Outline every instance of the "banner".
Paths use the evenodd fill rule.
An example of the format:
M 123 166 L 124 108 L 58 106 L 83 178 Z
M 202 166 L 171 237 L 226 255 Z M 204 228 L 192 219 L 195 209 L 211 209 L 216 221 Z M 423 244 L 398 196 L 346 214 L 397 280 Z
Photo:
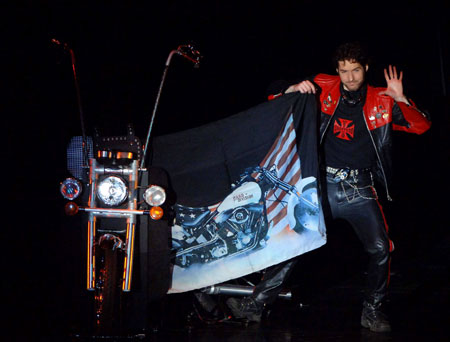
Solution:
M 176 217 L 172 230 L 172 244 L 174 254 L 171 292 L 184 292 L 220 283 L 252 273 L 289 259 L 324 245 L 326 241 L 324 221 L 317 186 L 318 167 L 317 154 L 317 108 L 313 95 L 289 94 L 270 102 L 265 103 L 226 119 L 202 127 L 168 136 L 156 138 L 154 142 L 153 165 L 165 168 L 169 173 L 173 188 L 177 196 Z

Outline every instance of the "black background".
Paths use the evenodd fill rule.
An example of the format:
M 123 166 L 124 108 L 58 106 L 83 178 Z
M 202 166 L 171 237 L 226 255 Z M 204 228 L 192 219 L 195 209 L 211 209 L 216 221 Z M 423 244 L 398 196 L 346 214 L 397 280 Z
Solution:
M 270 83 L 279 79 L 297 79 L 320 72 L 334 73 L 329 56 L 340 42 L 359 40 L 368 45 L 373 60 L 368 77 L 373 85 L 384 86 L 383 68 L 393 63 L 404 72 L 404 91 L 422 109 L 430 112 L 433 122 L 432 130 L 419 137 L 398 132 L 395 139 L 394 161 L 396 173 L 393 191 L 394 202 L 386 205 L 392 238 L 396 244 L 399 263 L 422 257 L 424 252 L 448 242 L 446 166 L 448 171 L 449 60 L 448 1 L 373 2 L 271 1 L 210 1 L 132 2 L 128 1 L 19 1 L 2 4 L 2 67 L 1 92 L 3 96 L 1 110 L 6 121 L 8 153 L 2 164 L 6 171 L 8 223 L 4 240 L 6 271 L 3 281 L 12 310 L 12 329 L 20 330 L 25 318 L 35 329 L 46 333 L 63 329 L 70 324 L 73 308 L 64 304 L 64 297 L 73 297 L 84 284 L 80 279 L 84 265 L 77 265 L 84 248 L 80 244 L 81 228 L 62 214 L 63 203 L 58 192 L 59 181 L 65 177 L 65 148 L 70 137 L 81 133 L 78 106 L 69 55 L 50 42 L 53 37 L 65 43 L 75 52 L 83 110 L 89 133 L 94 125 L 111 134 L 123 134 L 127 123 L 132 121 L 139 136 L 145 138 L 166 59 L 170 51 L 187 42 L 194 42 L 204 57 L 199 69 L 194 69 L 190 63 L 178 56 L 173 58 L 162 94 L 154 129 L 157 136 L 198 126 L 245 110 L 266 100 L 266 90 Z M 344 231 L 340 242 L 354 240 Z M 362 252 L 357 248 L 352 255 Z

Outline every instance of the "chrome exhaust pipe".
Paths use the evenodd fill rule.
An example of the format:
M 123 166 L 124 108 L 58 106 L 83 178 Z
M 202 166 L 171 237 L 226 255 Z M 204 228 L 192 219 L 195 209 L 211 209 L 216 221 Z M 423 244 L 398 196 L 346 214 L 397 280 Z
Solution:
M 252 294 L 254 287 L 252 286 L 240 285 L 222 284 L 220 285 L 213 285 L 202 289 L 201 292 L 205 293 L 209 295 L 218 295 L 223 294 L 221 295 L 244 296 L 248 296 Z M 278 295 L 278 297 L 284 299 L 288 300 L 292 299 L 292 295 L 291 291 L 281 291 Z

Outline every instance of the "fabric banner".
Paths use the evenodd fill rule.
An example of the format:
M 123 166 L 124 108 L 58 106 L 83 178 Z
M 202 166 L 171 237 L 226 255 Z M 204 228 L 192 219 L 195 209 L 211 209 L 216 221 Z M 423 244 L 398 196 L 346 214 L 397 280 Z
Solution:
M 223 120 L 177 134 L 154 138 L 152 166 L 162 167 L 168 171 L 177 200 L 175 205 L 176 217 L 172 230 L 172 246 L 174 251 L 172 282 L 170 292 L 184 292 L 220 283 L 252 273 L 289 259 L 326 244 L 325 226 L 317 187 L 318 165 L 317 154 L 317 116 L 315 99 L 312 95 L 290 94 L 270 102 L 265 103 Z

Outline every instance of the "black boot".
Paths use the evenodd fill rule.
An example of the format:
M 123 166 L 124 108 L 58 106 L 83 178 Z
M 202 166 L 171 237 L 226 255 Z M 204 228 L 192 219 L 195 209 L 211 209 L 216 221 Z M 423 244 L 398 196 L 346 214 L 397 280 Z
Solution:
M 361 319 L 361 325 L 365 328 L 367 328 L 374 332 L 391 332 L 391 327 L 388 320 L 386 314 L 382 313 L 380 309 L 381 303 L 376 304 L 372 304 L 366 301 L 363 303 L 363 307 Z
M 264 308 L 264 303 L 258 302 L 254 298 L 250 297 L 245 297 L 241 299 L 233 298 L 229 298 L 226 303 L 232 312 L 233 316 L 238 319 L 246 319 L 251 322 L 261 322 L 262 313 Z
M 202 321 L 206 323 L 217 323 L 226 320 L 226 315 L 221 306 L 219 302 L 212 298 L 212 296 L 202 292 L 195 292 L 194 295 L 194 303 L 193 301 L 194 311 L 190 315 L 195 315 Z

